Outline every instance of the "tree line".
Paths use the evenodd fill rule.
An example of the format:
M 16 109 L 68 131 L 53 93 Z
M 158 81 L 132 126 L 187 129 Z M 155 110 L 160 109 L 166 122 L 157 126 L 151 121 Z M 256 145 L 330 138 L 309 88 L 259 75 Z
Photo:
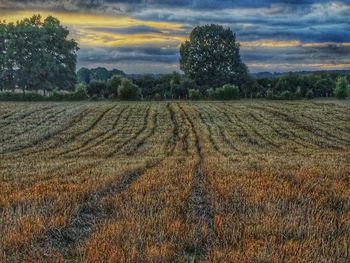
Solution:
M 161 75 L 127 75 L 121 70 L 108 70 L 102 67 L 94 69 L 81 68 L 76 74 L 76 64 L 78 45 L 74 40 L 68 38 L 70 32 L 61 25 L 59 20 L 50 16 L 43 20 L 39 14 L 32 17 L 13 23 L 0 22 L 0 91 L 13 91 L 0 94 L 0 99 L 14 99 L 43 100 L 47 99 L 58 100 L 103 99 L 141 100 L 207 99 L 226 100 L 243 98 L 294 99 L 321 97 L 333 97 L 344 98 L 348 96 L 349 90 L 349 75 L 331 72 L 304 74 L 290 74 L 273 78 L 256 78 L 251 75 L 240 57 L 240 47 L 235 35 L 229 28 L 225 28 L 219 25 L 208 25 L 195 27 L 186 42 L 180 46 L 180 68 L 184 74 L 175 72 Z M 20 96 L 15 91 L 23 91 Z

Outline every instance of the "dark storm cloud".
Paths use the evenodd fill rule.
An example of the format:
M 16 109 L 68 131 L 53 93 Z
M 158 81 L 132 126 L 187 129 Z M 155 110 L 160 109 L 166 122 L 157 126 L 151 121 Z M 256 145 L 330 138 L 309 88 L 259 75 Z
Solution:
M 36 9 L 56 11 L 80 11 L 84 12 L 87 11 L 111 11 L 105 5 L 105 0 L 0 0 L 0 6 L 2 9 L 13 10 L 24 10 L 34 8 Z M 116 7 L 113 11 L 119 11 Z
M 179 59 L 178 48 L 167 48 L 144 46 L 133 46 L 102 48 L 85 48 L 83 52 L 79 55 L 79 62 L 82 63 L 97 61 L 108 64 L 112 63 L 141 61 L 146 62 L 169 63 L 177 63 Z
M 347 55 L 350 55 L 350 47 L 335 45 L 326 45 L 320 47 L 304 46 L 273 48 L 261 47 L 257 47 L 253 49 L 246 48 L 242 47 L 242 56 L 244 60 L 248 63 L 257 63 L 263 61 L 269 61 L 269 63 L 276 64 L 283 62 L 294 63 L 301 63 L 305 64 L 310 63 L 331 63 L 334 61 L 338 61 L 342 63 L 347 63 L 348 59 Z
M 280 4 L 291 7 L 297 7 L 301 5 L 309 5 L 315 3 L 329 2 L 326 0 L 289 0 L 285 1 L 281 0 L 247 0 L 243 1 L 239 0 L 0 0 L 0 3 L 14 7 L 18 6 L 27 7 L 33 6 L 38 7 L 38 6 L 52 8 L 65 9 L 69 10 L 82 8 L 84 10 L 110 6 L 114 5 L 118 11 L 118 6 L 123 6 L 126 11 L 136 11 L 142 8 L 162 7 L 173 8 L 184 8 L 208 10 L 241 7 L 255 8 L 258 7 L 268 7 L 275 4 Z
M 93 37 L 99 34 L 103 43 L 114 42 L 118 43 L 119 38 L 125 40 L 123 35 L 145 35 L 158 34 L 165 38 L 169 36 L 187 36 L 195 26 L 210 23 L 216 23 L 230 28 L 237 33 L 237 39 L 242 42 L 242 57 L 248 65 L 266 65 L 272 70 L 280 65 L 292 65 L 290 70 L 298 69 L 298 65 L 317 64 L 347 64 L 350 56 L 350 47 L 341 43 L 350 43 L 350 0 L 344 0 L 250 0 L 146 0 L 66 0 L 62 1 L 50 0 L 0 0 L 0 15 L 2 10 L 26 10 L 32 8 L 42 10 L 99 13 L 104 13 L 109 16 L 120 14 L 143 21 L 152 21 L 182 24 L 178 29 L 167 30 L 147 25 L 115 25 L 107 26 L 89 25 L 79 32 L 79 28 L 73 33 L 83 37 L 86 32 L 91 33 Z M 157 43 L 152 46 L 142 45 L 134 45 L 114 47 L 95 47 L 83 46 L 79 54 L 79 64 L 84 65 L 123 65 L 128 67 L 130 71 L 141 72 L 151 69 L 161 72 L 178 69 L 178 44 L 171 42 L 171 48 L 165 43 Z M 283 41 L 297 43 L 284 46 L 265 45 L 247 46 L 245 42 L 255 41 L 264 43 L 265 39 L 274 42 Z M 330 46 L 324 43 L 335 43 Z M 304 43 L 314 44 L 308 46 Z M 255 66 L 254 71 L 259 69 Z

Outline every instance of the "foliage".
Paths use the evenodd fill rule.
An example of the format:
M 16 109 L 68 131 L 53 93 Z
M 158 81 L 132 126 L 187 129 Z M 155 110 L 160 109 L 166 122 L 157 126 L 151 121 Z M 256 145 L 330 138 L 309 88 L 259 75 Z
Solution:
M 95 96 L 98 98 L 102 98 L 105 96 L 106 92 L 106 83 L 102 81 L 94 80 L 90 82 L 90 83 L 87 87 L 87 94 L 91 97 Z
M 314 97 L 314 93 L 312 89 L 308 89 L 305 95 L 306 98 L 309 99 L 313 99 Z
M 289 100 L 293 99 L 293 98 L 292 94 L 293 95 L 290 91 L 286 90 L 287 91 L 283 91 L 280 96 L 280 99 L 285 100 Z
M 200 95 L 199 90 L 193 89 L 189 89 L 188 92 L 188 98 L 191 100 L 198 100 L 200 99 Z
M 301 87 L 299 86 L 298 86 L 296 91 L 294 95 L 295 99 L 301 99 L 302 97 Z
M 239 89 L 238 87 L 234 85 L 227 84 L 220 88 L 217 88 L 215 92 L 215 98 L 219 100 L 235 100 L 239 99 Z
M 88 98 L 87 89 L 86 85 L 85 85 L 81 83 L 75 85 L 75 91 L 73 95 L 73 99 L 76 100 L 84 100 Z
M 269 79 L 267 78 L 258 79 L 257 82 L 259 87 L 258 90 L 265 93 L 268 89 L 272 90 L 274 94 L 280 94 L 284 91 L 289 91 L 294 94 L 296 98 L 300 98 L 305 97 L 308 90 L 312 90 L 315 97 L 330 97 L 334 94 L 336 79 L 343 76 L 347 79 L 350 78 L 342 73 L 334 72 L 317 72 L 315 73 L 302 74 L 300 73 L 292 73 L 274 78 Z
M 91 80 L 90 71 L 89 69 L 85 68 L 80 68 L 77 73 L 77 78 L 78 82 L 86 84 L 89 84 Z
M 17 86 L 23 90 L 41 90 L 48 91 L 56 89 L 62 89 L 69 90 L 73 89 L 76 79 L 75 69 L 76 67 L 76 55 L 78 48 L 77 43 L 73 40 L 68 39 L 69 31 L 61 25 L 59 20 L 51 16 L 42 21 L 40 15 L 34 15 L 33 17 L 24 19 L 15 24 L 11 23 L 6 24 L 2 23 L 0 27 L 1 41 L 1 53 L 0 57 L 1 79 L 7 89 L 13 89 Z
M 139 100 L 140 98 L 141 92 L 137 85 L 133 84 L 131 80 L 124 78 L 123 78 L 121 82 L 121 84 L 118 90 L 118 97 L 123 100 Z
M 43 101 L 48 100 L 47 97 L 44 96 L 40 94 L 33 92 L 22 93 L 6 92 L 2 92 L 4 93 L 0 93 L 0 101 Z
M 199 26 L 193 29 L 190 35 L 190 39 L 181 45 L 180 52 L 180 67 L 185 73 L 187 77 L 194 80 L 199 86 L 203 86 L 207 85 L 211 87 L 216 88 L 228 83 L 233 84 L 240 85 L 247 74 L 247 67 L 242 63 L 239 52 L 239 45 L 236 41 L 236 36 L 229 28 L 225 28 L 219 25 L 211 25 Z
M 118 90 L 122 82 L 123 77 L 120 75 L 113 75 L 107 82 L 107 94 L 109 97 L 112 96 L 114 98 L 118 97 Z
M 266 93 L 266 98 L 269 99 L 273 99 L 274 94 L 273 90 L 269 88 Z
M 113 77 L 115 75 L 125 76 L 125 73 L 122 71 L 117 69 L 109 70 L 103 67 L 93 68 L 94 69 L 89 69 L 82 67 L 77 73 L 78 82 L 81 82 L 87 84 L 94 80 L 103 81 L 107 81 Z
M 156 93 L 154 97 L 155 100 L 157 101 L 161 101 L 162 100 L 162 96 L 158 93 Z
M 336 87 L 334 91 L 335 96 L 339 99 L 344 99 L 348 96 L 349 90 L 350 87 L 349 82 L 346 77 L 338 77 L 336 81 Z
M 210 88 L 206 90 L 206 97 L 211 100 L 214 100 L 215 98 L 215 90 L 212 88 Z

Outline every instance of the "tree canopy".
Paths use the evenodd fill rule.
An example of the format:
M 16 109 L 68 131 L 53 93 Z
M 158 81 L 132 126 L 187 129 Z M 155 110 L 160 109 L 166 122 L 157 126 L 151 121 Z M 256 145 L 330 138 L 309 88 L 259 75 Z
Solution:
M 82 82 L 89 85 L 90 81 L 96 80 L 101 81 L 107 81 L 112 77 L 115 75 L 125 76 L 125 73 L 122 71 L 117 69 L 109 70 L 103 67 L 101 67 L 90 69 L 83 67 L 77 72 L 77 77 L 79 82 Z
M 211 25 L 199 26 L 194 28 L 190 36 L 189 40 L 182 44 L 180 48 L 180 67 L 188 77 L 194 80 L 198 85 L 216 88 L 220 87 L 226 84 L 235 84 L 239 86 L 244 82 L 248 73 L 245 64 L 241 61 L 239 45 L 236 41 L 236 36 L 229 28 L 225 28 L 219 25 Z
M 69 90 L 73 89 L 76 82 L 76 61 L 78 46 L 74 40 L 68 39 L 69 31 L 61 25 L 59 20 L 51 16 L 47 17 L 43 22 L 40 15 L 35 15 L 30 18 L 24 19 L 15 23 L 10 23 L 2 22 L 0 25 L 0 68 L 1 72 L 0 77 L 2 83 L 6 83 L 5 87 L 16 88 L 20 88 L 24 90 L 43 90 L 64 89 Z

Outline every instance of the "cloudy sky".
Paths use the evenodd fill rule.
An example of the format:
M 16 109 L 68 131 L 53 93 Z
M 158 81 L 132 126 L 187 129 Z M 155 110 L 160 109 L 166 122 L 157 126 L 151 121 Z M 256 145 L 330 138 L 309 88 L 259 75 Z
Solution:
M 179 44 L 186 39 L 194 26 L 212 23 L 219 24 L 231 28 L 237 35 L 237 39 L 241 44 L 242 58 L 252 72 L 269 71 L 289 71 L 331 69 L 350 69 L 350 0 L 329 1 L 299 0 L 184 0 L 0 0 L 0 20 L 15 21 L 39 13 L 43 16 L 54 15 L 71 30 L 71 37 L 78 41 L 81 49 L 78 56 L 78 67 L 93 67 L 102 66 L 121 69 L 128 73 L 163 73 L 178 70 L 179 52 Z

